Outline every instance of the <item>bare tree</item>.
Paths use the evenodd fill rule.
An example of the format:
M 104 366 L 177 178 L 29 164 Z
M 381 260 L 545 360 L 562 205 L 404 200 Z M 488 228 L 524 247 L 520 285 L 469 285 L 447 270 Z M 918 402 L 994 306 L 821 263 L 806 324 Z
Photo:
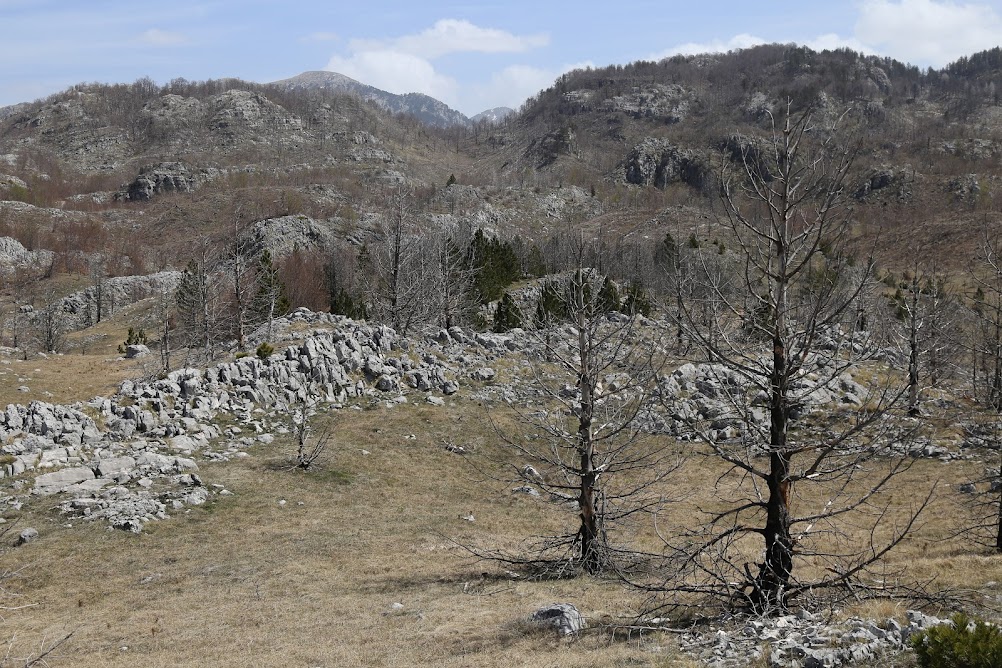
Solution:
M 48 352 L 61 352 L 65 344 L 67 327 L 66 319 L 59 302 L 54 296 L 50 294 L 50 300 L 44 309 L 36 313 L 34 319 L 36 343 L 39 349 Z
M 251 326 L 250 317 L 252 312 L 251 303 L 254 293 L 255 276 L 253 263 L 248 260 L 247 245 L 243 235 L 247 226 L 240 206 L 233 212 L 233 225 L 227 251 L 231 277 L 233 314 L 232 322 L 235 329 L 238 350 L 245 350 L 247 330 Z
M 710 258 L 720 257 L 719 249 L 700 248 L 697 257 L 707 284 L 701 288 L 714 309 L 706 314 L 698 302 L 683 305 L 682 319 L 688 336 L 707 354 L 706 372 L 718 380 L 726 413 L 713 417 L 716 424 L 729 419 L 741 429 L 740 439 L 728 441 L 695 417 L 689 424 L 710 455 L 728 467 L 717 483 L 723 498 L 733 498 L 723 509 L 707 509 L 677 536 L 665 535 L 668 588 L 677 601 L 688 595 L 704 595 L 764 613 L 786 609 L 792 600 L 816 591 L 853 586 L 861 593 L 871 585 L 861 582 L 866 570 L 904 537 L 914 520 L 914 514 L 882 543 L 854 544 L 839 528 L 839 520 L 849 513 L 865 513 L 891 479 L 907 465 L 894 459 L 855 496 L 849 493 L 855 478 L 871 468 L 887 412 L 902 392 L 888 388 L 861 398 L 866 410 L 853 410 L 822 427 L 794 422 L 815 402 L 851 382 L 847 374 L 861 361 L 853 345 L 856 301 L 867 283 L 870 264 L 854 265 L 848 244 L 847 180 L 857 149 L 845 129 L 849 112 L 822 123 L 809 111 L 795 113 L 790 102 L 774 127 L 768 152 L 743 152 L 735 163 L 725 161 L 721 177 L 722 200 L 740 260 L 728 273 L 739 278 L 741 290 L 734 290 L 721 271 L 710 271 Z M 820 506 L 797 504 L 796 485 L 811 485 L 828 496 Z M 795 577 L 796 564 L 805 560 L 823 561 L 827 569 L 802 580 Z M 870 516 L 873 541 L 885 514 Z M 759 563 L 748 561 L 753 554 L 763 555 Z M 725 489 L 742 491 L 736 500 Z
M 167 290 L 163 290 L 160 295 L 158 305 L 159 315 L 161 319 L 159 348 L 161 359 L 161 370 L 165 375 L 171 371 L 171 313 L 172 293 Z
M 308 470 L 314 466 L 326 451 L 333 438 L 333 432 L 329 424 L 322 428 L 316 437 L 311 437 L 313 429 L 311 425 L 312 418 L 315 416 L 318 402 L 307 393 L 301 393 L 293 404 L 285 406 L 289 416 L 296 446 L 295 467 L 304 470 Z
M 550 573 L 568 574 L 580 570 L 594 574 L 626 568 L 637 556 L 627 545 L 626 532 L 612 536 L 628 520 L 654 513 L 665 500 L 656 485 L 678 466 L 676 444 L 653 439 L 644 431 L 651 407 L 650 396 L 659 367 L 651 331 L 641 332 L 638 318 L 604 310 L 598 297 L 602 283 L 596 271 L 579 268 L 566 282 L 566 313 L 574 328 L 548 332 L 551 321 L 535 332 L 541 356 L 532 366 L 534 397 L 530 404 L 532 410 L 519 411 L 519 420 L 540 437 L 517 437 L 498 431 L 519 461 L 507 463 L 521 483 L 539 487 L 560 503 L 575 502 L 578 516 L 574 531 L 534 544 L 529 554 L 507 559 Z
M 371 278 L 370 289 L 378 316 L 403 335 L 418 322 L 427 321 L 431 312 L 432 301 L 428 291 L 436 264 L 434 256 L 423 252 L 418 238 L 412 229 L 413 205 L 413 193 L 402 187 L 394 191 L 390 197 L 386 220 L 382 232 L 382 243 L 372 255 L 374 274 Z
M 106 262 L 102 254 L 95 254 L 89 262 L 89 271 L 91 282 L 91 286 L 95 311 L 95 316 L 92 322 L 96 324 L 100 323 L 106 309 L 105 300 L 104 282 L 107 272 Z
M 920 398 L 923 387 L 922 376 L 924 371 L 928 380 L 927 385 L 935 386 L 947 370 L 947 360 L 952 349 L 956 353 L 956 312 L 953 301 L 947 291 L 945 278 L 933 268 L 929 268 L 918 259 L 918 253 L 913 253 L 916 259 L 906 277 L 905 286 L 897 288 L 892 299 L 895 316 L 901 325 L 896 334 L 907 353 L 908 363 L 907 401 L 908 413 L 913 416 L 921 415 Z
M 474 269 L 466 262 L 465 250 L 469 243 L 469 235 L 458 230 L 446 231 L 442 230 L 431 238 L 430 249 L 437 261 L 433 274 L 435 284 L 432 293 L 438 315 L 438 319 L 442 326 L 448 329 L 465 321 L 473 307 L 474 301 L 473 293 Z
M 972 274 L 976 289 L 971 305 L 974 322 L 971 348 L 975 396 L 981 398 L 996 415 L 1002 414 L 1002 241 L 997 232 L 986 228 L 983 233 L 979 251 L 979 261 Z M 1002 459 L 997 467 L 988 467 L 984 482 L 989 491 L 973 496 L 972 502 L 975 519 L 968 532 L 975 541 L 992 543 L 997 551 L 1002 552 Z M 993 441 L 998 444 L 997 424 L 991 434 Z

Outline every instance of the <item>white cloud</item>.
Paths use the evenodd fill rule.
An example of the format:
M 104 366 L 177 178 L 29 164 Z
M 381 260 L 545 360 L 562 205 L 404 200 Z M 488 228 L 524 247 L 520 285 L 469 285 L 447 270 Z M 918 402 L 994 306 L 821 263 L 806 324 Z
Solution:
M 371 40 L 354 39 L 348 42 L 348 54 L 333 56 L 326 66 L 326 70 L 335 71 L 381 89 L 398 94 L 417 92 L 427 94 L 467 113 L 476 113 L 484 109 L 497 106 L 517 106 L 527 97 L 552 84 L 554 78 L 567 69 L 555 71 L 520 65 L 509 66 L 495 73 L 487 83 L 460 85 L 454 78 L 439 71 L 432 61 L 445 55 L 457 53 L 481 53 L 485 54 L 520 53 L 549 44 L 549 37 L 544 34 L 518 36 L 502 30 L 479 27 L 465 20 L 441 19 L 429 28 L 418 33 L 389 39 Z
M 732 50 L 748 48 L 767 43 L 765 39 L 745 33 L 731 37 L 728 41 L 712 40 L 708 42 L 692 42 L 681 44 L 651 55 L 646 59 L 656 61 L 675 55 L 693 55 L 711 53 L 725 53 Z
M 545 34 L 518 36 L 502 30 L 479 27 L 465 20 L 449 19 L 441 19 L 431 27 L 419 33 L 388 40 L 368 40 L 360 39 L 352 40 L 349 45 L 352 51 L 359 52 L 373 50 L 389 50 L 410 54 L 431 60 L 452 53 L 470 52 L 489 53 L 518 53 L 549 44 L 549 37 Z
M 802 44 L 816 51 L 829 50 L 833 50 L 841 48 L 847 48 L 868 55 L 874 55 L 877 53 L 873 48 L 854 38 L 845 38 L 833 33 L 828 33 L 806 41 Z
M 864 0 L 860 7 L 860 15 L 855 26 L 856 37 L 865 43 L 879 47 L 881 51 L 897 59 L 925 65 L 942 66 L 962 56 L 999 45 L 1002 41 L 1002 19 L 988 4 L 960 3 L 947 0 Z
M 152 46 L 171 46 L 184 44 L 187 40 L 183 34 L 153 28 L 141 33 L 137 40 L 139 43 Z
M 390 50 L 370 50 L 355 53 L 348 57 L 333 56 L 328 63 L 326 69 L 344 74 L 361 82 L 389 92 L 400 94 L 419 92 L 429 95 L 452 105 L 456 104 L 456 94 L 458 86 L 455 80 L 436 71 L 433 65 L 426 59 L 407 53 Z
M 560 75 L 573 70 L 595 66 L 589 61 L 562 66 L 556 69 L 540 68 L 523 65 L 513 65 L 493 74 L 489 82 L 474 86 L 467 98 L 464 106 L 468 109 L 475 110 L 474 113 L 501 106 L 517 108 L 529 97 L 551 86 Z

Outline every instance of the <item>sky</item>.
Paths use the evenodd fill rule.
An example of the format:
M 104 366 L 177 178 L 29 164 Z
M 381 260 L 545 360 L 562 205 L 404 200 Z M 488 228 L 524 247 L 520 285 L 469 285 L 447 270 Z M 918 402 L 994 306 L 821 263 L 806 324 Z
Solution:
M 499 106 L 515 107 L 571 69 L 660 59 L 670 55 L 726 51 L 766 43 L 797 43 L 817 49 L 842 47 L 893 58 L 921 67 L 940 67 L 963 56 L 1002 44 L 1002 0 L 806 0 L 648 1 L 460 0 L 454 1 L 374 0 L 367 2 L 272 0 L 176 0 L 154 3 L 114 0 L 0 0 L 0 106 L 35 100 L 81 82 L 128 83 L 148 76 L 160 85 L 179 77 L 194 81 L 230 77 L 265 83 L 312 70 L 331 70 L 393 93 L 421 92 L 437 98 L 468 115 Z

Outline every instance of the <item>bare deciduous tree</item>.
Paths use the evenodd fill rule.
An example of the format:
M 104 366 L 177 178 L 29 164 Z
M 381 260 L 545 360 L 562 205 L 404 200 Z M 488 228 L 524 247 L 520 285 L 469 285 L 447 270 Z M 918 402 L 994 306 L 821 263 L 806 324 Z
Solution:
M 871 529 L 862 544 L 853 541 L 838 525 L 850 512 L 865 516 L 889 481 L 908 464 L 894 459 L 864 484 L 857 481 L 872 467 L 887 412 L 903 392 L 886 388 L 858 398 L 864 408 L 847 410 L 823 424 L 796 423 L 820 396 L 829 396 L 852 381 L 847 374 L 861 361 L 852 343 L 856 321 L 855 304 L 867 283 L 870 265 L 854 266 L 848 247 L 847 179 L 857 149 L 844 129 L 849 113 L 821 122 L 810 111 L 795 113 L 789 103 L 782 118 L 775 123 L 768 151 L 743 152 L 735 162 L 725 162 L 721 178 L 722 199 L 739 258 L 729 271 L 712 270 L 710 259 L 720 257 L 719 249 L 700 248 L 696 258 L 706 285 L 699 288 L 713 305 L 708 313 L 696 302 L 682 303 L 685 332 L 706 354 L 708 372 L 717 375 L 727 413 L 713 417 L 717 423 L 730 419 L 742 428 L 739 440 L 724 440 L 695 417 L 690 424 L 711 457 L 723 463 L 726 471 L 716 482 L 720 495 L 730 501 L 721 509 L 707 508 L 676 536 L 665 535 L 667 584 L 663 585 L 679 603 L 686 596 L 706 596 L 764 613 L 784 610 L 793 600 L 818 591 L 853 586 L 861 593 L 873 584 L 861 580 L 867 569 L 902 539 L 914 522 L 915 513 L 880 543 L 874 538 L 885 516 L 879 509 L 867 518 Z M 798 564 L 810 560 L 826 567 L 801 579 L 794 575 Z M 813 487 L 813 502 L 794 492 L 800 484 Z
M 549 574 L 566 574 L 581 570 L 593 574 L 625 568 L 638 554 L 629 547 L 626 532 L 612 536 L 628 520 L 652 514 L 664 503 L 663 492 L 658 486 L 678 465 L 678 454 L 674 442 L 652 439 L 645 429 L 651 408 L 650 395 L 659 367 L 650 331 L 639 332 L 639 318 L 603 309 L 599 297 L 601 278 L 591 269 L 578 269 L 566 283 L 566 316 L 574 326 L 561 332 L 548 332 L 554 322 L 543 322 L 535 334 L 544 351 L 532 366 L 533 410 L 519 410 L 519 421 L 541 437 L 516 437 L 499 432 L 519 461 L 509 463 L 521 483 L 538 487 L 562 503 L 574 502 L 578 517 L 574 531 L 535 544 L 528 555 L 506 558 L 512 562 L 533 567 Z
M 436 262 L 434 256 L 423 252 L 419 239 L 412 229 L 413 205 L 413 193 L 403 188 L 398 188 L 391 195 L 382 234 L 382 243 L 371 253 L 374 275 L 370 277 L 369 289 L 379 318 L 388 323 L 397 331 L 404 334 L 417 323 L 427 321 L 431 312 L 432 302 L 428 290 L 433 282 L 428 278 L 433 274 Z

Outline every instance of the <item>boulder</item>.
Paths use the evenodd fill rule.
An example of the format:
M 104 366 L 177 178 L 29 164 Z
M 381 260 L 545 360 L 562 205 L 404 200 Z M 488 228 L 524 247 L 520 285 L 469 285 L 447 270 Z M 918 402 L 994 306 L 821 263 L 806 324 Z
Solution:
M 22 545 L 33 541 L 37 539 L 39 535 L 38 529 L 31 527 L 27 527 L 21 531 L 15 545 Z
M 140 344 L 130 344 L 125 347 L 125 355 L 126 359 L 130 359 L 147 356 L 150 354 L 150 350 L 146 345 Z
M 103 458 L 98 462 L 96 468 L 98 477 L 109 477 L 122 472 L 129 472 L 136 467 L 136 460 L 130 456 Z
M 584 618 L 574 605 L 565 603 L 554 603 L 536 610 L 530 617 L 530 622 L 543 626 L 554 628 L 563 636 L 575 635 L 585 628 L 587 624 Z

